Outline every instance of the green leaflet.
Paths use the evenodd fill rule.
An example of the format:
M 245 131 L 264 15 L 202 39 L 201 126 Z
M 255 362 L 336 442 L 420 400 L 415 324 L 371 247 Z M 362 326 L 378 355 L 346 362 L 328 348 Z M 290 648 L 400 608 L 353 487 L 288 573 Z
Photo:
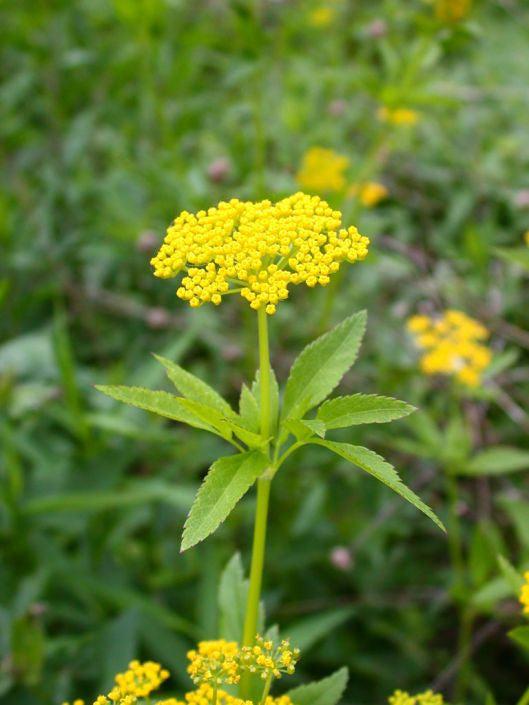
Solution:
M 118 385 L 95 385 L 97 390 L 117 400 L 133 406 L 188 425 L 214 433 L 215 429 L 207 420 L 196 415 L 184 404 L 187 400 L 183 399 L 162 391 L 154 391 L 140 387 L 133 387 Z
M 415 411 L 414 407 L 402 401 L 393 398 L 375 395 L 356 394 L 351 396 L 345 396 L 326 401 L 318 408 L 317 418 L 325 424 L 326 430 L 342 428 L 354 425 L 372 423 L 385 423 L 406 416 Z
M 354 613 L 353 609 L 349 607 L 343 607 L 317 613 L 305 618 L 290 626 L 286 631 L 293 646 L 300 648 L 303 654 L 311 647 L 321 639 L 328 635 L 334 629 L 349 619 Z
M 444 525 L 431 508 L 427 505 L 410 489 L 402 481 L 394 467 L 377 454 L 369 449 L 360 446 L 315 439 L 309 442 L 320 445 L 328 449 L 370 474 L 409 502 L 431 519 L 435 524 L 445 531 Z
M 155 359 L 159 361 L 165 368 L 169 378 L 181 395 L 187 398 L 211 407 L 215 409 L 221 414 L 226 417 L 235 416 L 235 413 L 230 406 L 214 389 L 197 377 L 171 361 L 161 356 L 154 354 Z
M 236 552 L 229 561 L 221 575 L 218 593 L 219 617 L 219 637 L 231 641 L 241 642 L 243 633 L 245 611 L 248 588 L 248 583 L 245 579 L 240 554 Z
M 244 427 L 253 432 L 258 433 L 260 428 L 260 418 L 259 407 L 254 396 L 246 384 L 243 384 L 241 390 L 239 405 L 240 422 Z
M 529 250 L 526 248 L 496 248 L 496 254 L 497 254 L 504 259 L 515 264 L 519 265 L 529 271 Z
M 303 441 L 315 435 L 317 435 L 324 439 L 326 427 L 324 423 L 317 419 L 312 420 L 300 419 L 292 419 L 285 422 L 285 427 L 295 436 L 298 441 Z
M 348 318 L 305 348 L 295 361 L 290 371 L 286 386 L 283 407 L 283 419 L 300 418 L 309 410 L 325 399 L 339 383 L 343 376 L 354 363 L 366 326 L 367 315 L 364 310 Z
M 269 463 L 268 458 L 261 452 L 254 450 L 235 455 L 221 458 L 212 465 L 204 481 L 199 489 L 185 524 L 182 541 L 181 550 L 184 551 L 203 540 L 209 535 L 225 520 L 237 503 L 267 467 Z
M 348 669 L 343 667 L 330 676 L 318 681 L 292 689 L 286 693 L 291 699 L 294 705 L 336 705 L 339 701 L 345 689 L 348 678 Z
M 529 451 L 507 446 L 493 446 L 485 449 L 474 456 L 469 462 L 458 469 L 458 474 L 475 476 L 494 475 L 499 475 L 526 469 L 529 468 Z

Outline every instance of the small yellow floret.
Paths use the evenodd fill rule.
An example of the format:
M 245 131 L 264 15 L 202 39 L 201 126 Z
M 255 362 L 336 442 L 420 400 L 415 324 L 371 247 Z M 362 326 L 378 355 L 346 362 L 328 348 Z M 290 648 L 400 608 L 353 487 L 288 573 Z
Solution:
M 381 122 L 384 122 L 398 126 L 413 126 L 420 120 L 420 114 L 416 111 L 405 107 L 389 108 L 385 106 L 381 106 L 378 110 L 377 116 Z
M 525 615 L 529 615 L 529 571 L 524 573 L 525 584 L 521 587 L 520 598 L 520 602 L 523 607 L 523 612 Z
M 529 245 L 529 230 L 528 230 L 524 233 L 523 238 L 524 240 L 528 247 Z
M 280 678 L 283 673 L 291 675 L 295 672 L 295 667 L 300 655 L 300 651 L 296 648 L 292 649 L 288 640 L 283 640 L 277 647 L 271 640 L 267 640 L 257 634 L 253 647 L 246 646 L 241 649 L 241 666 L 253 673 L 258 673 L 264 680 L 269 677 Z
M 218 305 L 227 294 L 238 292 L 255 311 L 264 308 L 269 315 L 275 313 L 278 302 L 288 298 L 290 285 L 326 286 L 344 261 L 353 263 L 364 259 L 368 255 L 369 239 L 361 235 L 355 227 L 342 228 L 342 214 L 319 197 L 297 193 L 274 204 L 267 200 L 256 203 L 232 199 L 208 210 L 192 214 L 183 211 L 169 228 L 160 250 L 151 260 L 155 276 L 162 278 L 173 277 L 185 271 L 175 295 L 196 308 L 208 302 Z
M 489 335 L 488 331 L 482 324 L 459 311 L 448 310 L 438 317 L 419 315 L 409 318 L 407 325 L 409 331 L 414 334 L 416 344 L 423 350 L 420 365 L 422 371 L 428 375 L 442 374 L 455 376 L 464 386 L 475 387 L 480 384 L 483 371 L 489 366 L 492 356 L 491 349 L 481 343 Z
M 203 684 L 220 685 L 224 683 L 235 684 L 240 681 L 239 666 L 239 647 L 236 642 L 223 640 L 199 641 L 197 649 L 189 651 L 187 655 L 190 663 L 187 670 L 194 684 Z
M 304 156 L 301 168 L 298 172 L 296 177 L 299 185 L 304 189 L 314 192 L 338 192 L 344 189 L 346 182 L 344 173 L 349 165 L 349 160 L 345 157 L 330 149 L 319 147 L 313 147 L 308 150 Z

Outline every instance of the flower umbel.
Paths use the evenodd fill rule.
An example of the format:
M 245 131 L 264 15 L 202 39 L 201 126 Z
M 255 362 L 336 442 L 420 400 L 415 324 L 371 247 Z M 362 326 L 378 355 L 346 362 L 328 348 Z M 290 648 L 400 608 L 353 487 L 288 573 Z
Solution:
M 238 683 L 240 679 L 239 668 L 239 647 L 236 642 L 223 640 L 200 641 L 196 650 L 190 650 L 187 655 L 190 662 L 187 670 L 194 684 L 209 684 L 216 686 L 226 683 L 231 684 Z
M 316 192 L 337 192 L 344 189 L 346 182 L 344 173 L 349 165 L 349 160 L 345 157 L 330 149 L 319 147 L 312 147 L 306 153 L 303 159 L 302 165 L 297 174 L 297 180 L 301 188 Z
M 408 692 L 397 690 L 388 699 L 389 705 L 444 705 L 444 700 L 442 694 L 437 694 L 430 690 L 412 696 Z
M 523 608 L 523 613 L 529 616 L 529 571 L 524 573 L 525 584 L 521 587 L 520 598 L 520 602 Z
M 463 384 L 470 387 L 479 385 L 482 373 L 489 364 L 492 356 L 489 348 L 479 342 L 489 337 L 489 332 L 482 324 L 459 311 L 448 310 L 438 317 L 432 317 L 424 315 L 416 315 L 409 319 L 407 326 L 409 331 L 414 334 L 416 344 L 424 350 L 420 363 L 421 370 L 428 375 L 440 374 L 453 375 Z
M 319 197 L 297 193 L 274 204 L 267 200 L 256 202 L 244 202 L 234 199 L 196 214 L 182 212 L 168 229 L 164 242 L 156 256 L 151 261 L 155 276 L 163 278 L 173 277 L 185 270 L 177 296 L 196 308 L 207 302 L 219 305 L 226 294 L 239 292 L 255 311 L 263 307 L 269 315 L 275 313 L 277 302 L 288 298 L 290 285 L 305 284 L 310 287 L 329 284 L 331 275 L 337 272 L 344 261 L 352 263 L 365 259 L 370 241 L 353 226 L 346 229 L 341 227 L 341 213 L 333 209 Z
M 290 674 L 294 673 L 296 664 L 299 659 L 300 651 L 296 648 L 292 649 L 288 640 L 283 640 L 277 647 L 273 641 L 257 635 L 254 645 L 243 647 L 241 653 L 241 667 L 245 668 L 254 673 L 259 673 L 264 680 L 269 677 L 280 678 L 283 673 Z

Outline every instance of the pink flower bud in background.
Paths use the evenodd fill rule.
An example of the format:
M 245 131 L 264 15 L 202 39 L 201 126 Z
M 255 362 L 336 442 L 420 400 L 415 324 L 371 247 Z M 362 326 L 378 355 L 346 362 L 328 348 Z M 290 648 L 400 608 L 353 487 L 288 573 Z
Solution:
M 154 307 L 149 309 L 146 315 L 146 319 L 147 325 L 151 328 L 156 329 L 160 329 L 167 328 L 170 323 L 171 319 L 170 313 L 166 309 L 159 307 Z
M 207 171 L 208 178 L 215 183 L 219 183 L 224 181 L 226 177 L 230 174 L 231 170 L 231 162 L 225 157 L 220 157 L 209 164 Z
M 352 556 L 348 548 L 343 546 L 337 546 L 332 549 L 330 556 L 330 561 L 333 566 L 339 570 L 344 571 L 348 571 L 352 567 L 353 561 Z
M 155 232 L 150 230 L 147 230 L 140 233 L 136 241 L 136 247 L 139 252 L 144 254 L 148 254 L 153 253 L 156 248 L 158 247 L 160 238 Z
M 521 189 L 515 193 L 513 201 L 514 201 L 514 205 L 520 208 L 529 208 L 529 189 Z
M 380 38 L 386 35 L 388 27 L 386 22 L 382 19 L 377 19 L 367 26 L 366 31 L 366 35 L 374 39 Z
M 327 110 L 328 114 L 334 117 L 338 117 L 343 115 L 346 111 L 347 105 L 346 101 L 342 99 L 335 99 L 328 104 Z

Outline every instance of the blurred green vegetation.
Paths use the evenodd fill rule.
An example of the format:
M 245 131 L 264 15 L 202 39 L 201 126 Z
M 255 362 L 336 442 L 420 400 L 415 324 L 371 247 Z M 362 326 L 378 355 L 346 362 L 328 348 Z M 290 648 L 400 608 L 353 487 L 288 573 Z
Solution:
M 429 2 L 261 0 L 256 7 L 247 0 L 93 0 L 42 2 L 21 1 L 0 7 L 2 30 L 0 244 L 0 704 L 51 705 L 78 694 L 97 695 L 133 655 L 161 660 L 172 672 L 175 692 L 186 689 L 185 651 L 196 638 L 215 634 L 219 572 L 237 548 L 247 565 L 253 496 L 246 499 L 218 534 L 187 554 L 177 553 L 182 525 L 196 489 L 210 462 L 228 449 L 221 441 L 110 402 L 91 387 L 96 383 L 124 383 L 164 389 L 163 371 L 148 354 L 155 351 L 186 366 L 235 402 L 241 382 L 253 377 L 255 329 L 240 300 L 192 311 L 175 299 L 173 284 L 154 280 L 148 263 L 171 219 L 181 210 L 205 208 L 223 198 L 275 198 L 297 190 L 295 175 L 306 149 L 319 144 L 349 157 L 351 183 L 377 144 L 372 174 L 387 186 L 390 196 L 376 208 L 355 213 L 358 226 L 373 240 L 369 258 L 340 281 L 332 320 L 367 307 L 370 325 L 360 360 L 342 389 L 394 395 L 420 407 L 420 413 L 393 426 L 337 434 L 369 444 L 391 458 L 410 485 L 444 517 L 448 508 L 442 466 L 489 446 L 529 447 L 529 296 L 523 234 L 529 227 L 529 60 L 529 8 L 520 0 L 477 1 L 465 21 L 455 24 L 439 23 Z M 397 687 L 417 689 L 433 683 L 449 694 L 458 669 L 458 612 L 446 539 L 421 515 L 342 463 L 312 448 L 278 475 L 273 492 L 265 591 L 269 615 L 306 646 L 298 677 L 322 677 L 345 662 L 352 674 L 345 702 L 365 705 L 381 702 Z M 521 618 L 497 559 L 500 553 L 520 568 L 529 565 L 529 479 L 523 460 L 509 473 L 490 476 L 478 470 L 463 477 L 457 506 L 469 569 L 473 625 L 469 705 L 494 692 L 499 703 L 513 702 L 527 686 L 527 659 L 505 635 Z M 409 314 L 458 307 L 489 326 L 496 361 L 484 387 L 450 405 L 450 384 L 422 376 L 404 325 Z M 297 291 L 271 320 L 274 366 L 282 381 L 292 359 L 317 331 L 326 293 Z M 380 104 L 408 106 L 420 112 L 422 120 L 410 130 L 387 129 L 374 118 Z M 330 23 L 318 27 L 312 13 L 326 3 L 332 9 Z

